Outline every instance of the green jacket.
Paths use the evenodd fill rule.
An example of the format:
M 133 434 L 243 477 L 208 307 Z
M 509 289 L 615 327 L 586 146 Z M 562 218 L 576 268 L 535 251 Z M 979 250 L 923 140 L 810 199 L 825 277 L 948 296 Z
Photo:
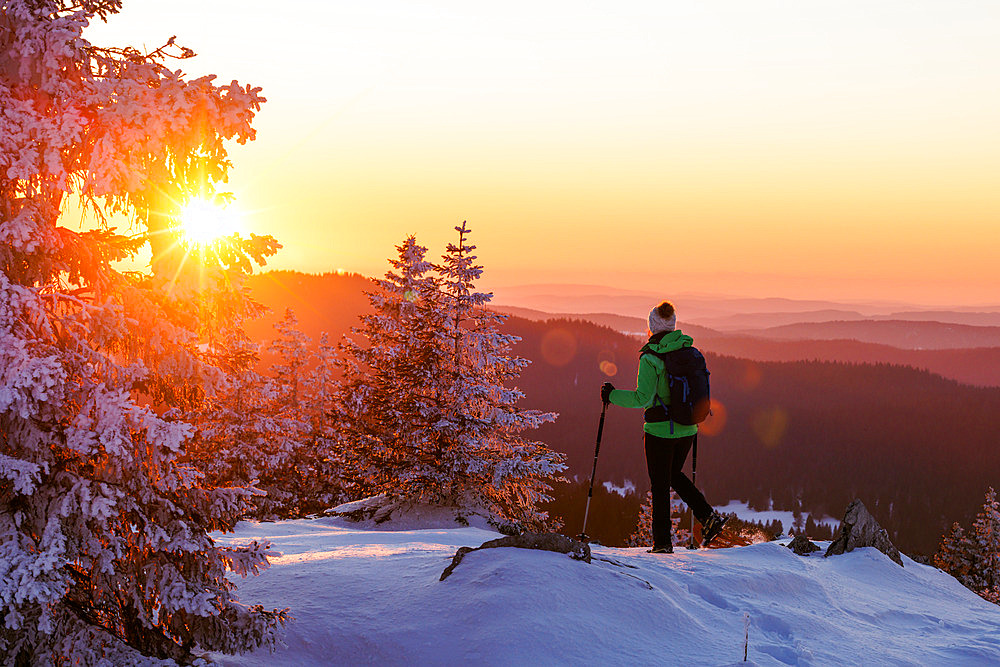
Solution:
M 610 393 L 609 400 L 614 405 L 631 408 L 650 408 L 657 393 L 667 406 L 670 402 L 663 360 L 653 354 L 642 354 L 639 361 L 636 389 L 632 391 L 616 389 Z M 679 329 L 665 334 L 655 334 L 649 338 L 649 348 L 655 352 L 663 353 L 693 345 L 693 338 L 684 334 Z M 644 423 L 644 431 L 652 435 L 665 438 L 677 438 L 690 436 L 697 433 L 697 426 L 674 424 L 671 434 L 671 421 Z

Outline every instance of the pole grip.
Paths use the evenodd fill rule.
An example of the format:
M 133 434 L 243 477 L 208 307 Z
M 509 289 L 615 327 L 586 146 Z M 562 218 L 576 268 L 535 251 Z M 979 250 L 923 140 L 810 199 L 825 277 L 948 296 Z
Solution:
M 595 471 L 596 469 L 596 463 L 599 453 L 605 421 L 606 411 L 608 403 L 603 403 L 602 412 L 600 418 L 595 450 Z

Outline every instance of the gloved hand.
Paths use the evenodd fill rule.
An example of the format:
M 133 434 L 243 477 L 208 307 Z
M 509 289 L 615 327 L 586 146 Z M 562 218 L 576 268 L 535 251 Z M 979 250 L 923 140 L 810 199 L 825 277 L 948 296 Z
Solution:
M 601 394 L 602 402 L 606 404 L 610 402 L 609 400 L 610 394 L 615 388 L 613 384 L 609 382 L 605 382 L 602 386 L 601 390 Z

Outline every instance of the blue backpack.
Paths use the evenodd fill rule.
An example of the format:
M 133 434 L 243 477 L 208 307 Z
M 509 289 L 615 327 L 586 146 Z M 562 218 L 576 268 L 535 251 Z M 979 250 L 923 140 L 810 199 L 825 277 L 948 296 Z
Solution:
M 658 390 L 654 400 L 654 404 L 645 411 L 645 422 L 661 422 L 668 421 L 682 425 L 695 425 L 704 421 L 711 412 L 709 374 L 704 356 L 699 350 L 693 347 L 684 347 L 665 353 L 655 352 L 645 345 L 639 354 L 652 354 L 664 361 L 664 377 L 669 394 L 669 403 L 665 403 Z M 661 380 L 657 388 L 664 386 Z

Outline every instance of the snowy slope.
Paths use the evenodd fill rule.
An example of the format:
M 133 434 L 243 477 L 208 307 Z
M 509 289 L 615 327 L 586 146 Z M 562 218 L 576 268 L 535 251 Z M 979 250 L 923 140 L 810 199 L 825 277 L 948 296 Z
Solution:
M 282 554 L 263 575 L 240 581 L 241 602 L 291 608 L 294 619 L 287 629 L 287 648 L 279 652 L 219 658 L 224 665 L 457 664 L 518 665 L 541 664 L 613 664 L 710 665 L 743 664 L 745 614 L 749 615 L 749 658 L 751 664 L 951 665 L 1000 664 L 1000 608 L 983 601 L 946 574 L 906 558 L 903 569 L 872 548 L 825 560 L 822 556 L 799 557 L 776 541 L 739 548 L 651 556 L 642 549 L 595 548 L 591 565 L 555 553 L 506 548 L 470 552 L 445 582 L 438 579 L 459 546 L 476 546 L 499 535 L 479 528 L 388 530 L 360 529 L 337 518 L 239 525 L 236 535 L 216 536 L 225 542 L 267 537 Z

